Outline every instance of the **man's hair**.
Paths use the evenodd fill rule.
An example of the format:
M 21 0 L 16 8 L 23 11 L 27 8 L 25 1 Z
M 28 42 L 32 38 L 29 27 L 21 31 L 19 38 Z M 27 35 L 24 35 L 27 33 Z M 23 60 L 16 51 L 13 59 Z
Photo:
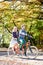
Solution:
M 21 28 L 26 25 L 24 23 L 23 25 L 22 23 Z

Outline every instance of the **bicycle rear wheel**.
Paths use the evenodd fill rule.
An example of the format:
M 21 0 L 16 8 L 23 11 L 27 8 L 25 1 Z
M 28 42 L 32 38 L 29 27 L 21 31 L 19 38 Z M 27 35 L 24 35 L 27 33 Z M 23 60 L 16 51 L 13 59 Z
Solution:
M 15 55 L 15 53 L 14 49 L 10 48 L 8 48 L 7 53 L 8 56 Z
M 37 57 L 38 55 L 38 51 L 37 47 L 33 46 L 30 46 L 26 51 L 26 55 L 27 57 L 32 59 Z

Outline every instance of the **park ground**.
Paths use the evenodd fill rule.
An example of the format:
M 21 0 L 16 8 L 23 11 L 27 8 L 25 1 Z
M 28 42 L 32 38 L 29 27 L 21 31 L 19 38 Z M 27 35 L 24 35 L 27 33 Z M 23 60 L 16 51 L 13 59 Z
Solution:
M 40 51 L 39 54 L 36 59 L 31 59 L 24 56 L 23 57 L 17 56 L 16 55 L 11 58 L 10 55 L 8 58 L 7 54 L 7 50 L 6 52 L 7 49 L 3 49 L 4 50 L 0 51 L 0 65 L 43 65 L 43 52 Z M 12 56 L 12 55 L 11 54 L 11 56 Z

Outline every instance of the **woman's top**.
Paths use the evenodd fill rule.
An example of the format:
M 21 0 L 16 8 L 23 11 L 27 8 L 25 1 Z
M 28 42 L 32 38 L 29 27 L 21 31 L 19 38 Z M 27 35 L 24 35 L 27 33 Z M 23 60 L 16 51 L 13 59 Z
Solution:
M 18 32 L 14 32 L 12 33 L 14 38 L 18 38 L 19 34 Z

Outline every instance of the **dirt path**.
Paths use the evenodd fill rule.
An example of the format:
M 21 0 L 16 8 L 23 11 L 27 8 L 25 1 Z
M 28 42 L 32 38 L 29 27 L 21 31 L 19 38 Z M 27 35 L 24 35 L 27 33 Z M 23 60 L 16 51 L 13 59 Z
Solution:
M 0 56 L 0 65 L 43 65 L 43 55 L 39 55 L 36 59 L 31 59 L 27 58 L 24 56 L 22 57 L 14 56 L 13 59 L 9 57 L 4 56 Z
M 0 51 L 0 65 L 43 65 L 43 52 L 40 52 L 36 59 L 31 59 L 24 56 L 22 57 L 21 56 L 18 57 L 18 56 L 13 56 L 13 59 L 7 56 L 7 52 L 5 50 L 3 51 L 3 48 L 2 51 Z M 0 49 L 1 50 L 1 49 Z M 11 55 L 10 56 L 11 56 Z

